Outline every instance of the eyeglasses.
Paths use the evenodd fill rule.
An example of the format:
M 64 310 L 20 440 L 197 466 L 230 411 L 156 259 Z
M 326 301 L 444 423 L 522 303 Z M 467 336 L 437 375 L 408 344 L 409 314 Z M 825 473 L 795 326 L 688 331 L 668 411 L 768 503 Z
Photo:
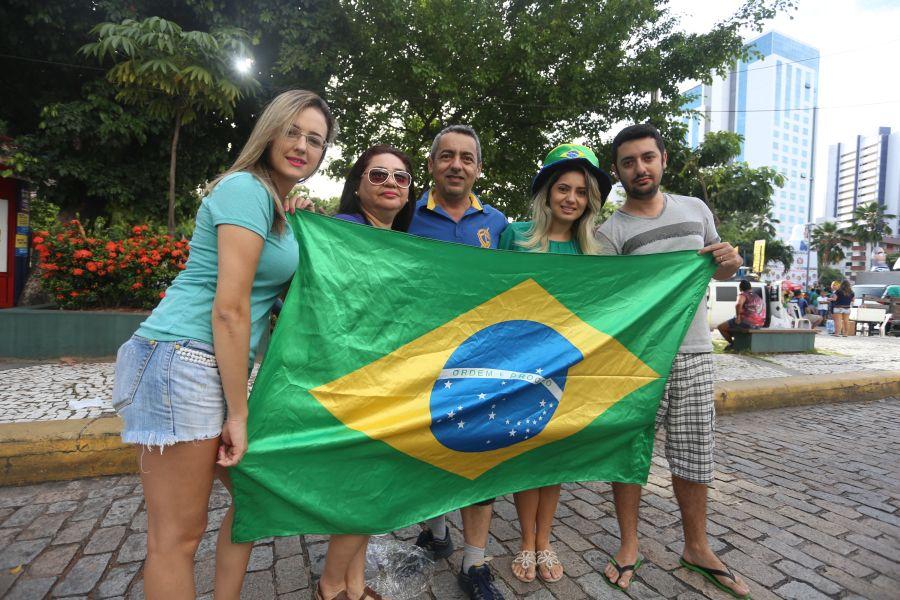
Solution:
M 410 173 L 402 170 L 390 171 L 383 168 L 376 167 L 370 169 L 365 173 L 370 183 L 374 185 L 382 185 L 386 183 L 389 177 L 393 177 L 396 185 L 402 188 L 409 188 L 412 181 L 412 177 Z
M 294 143 L 298 142 L 301 138 L 305 138 L 306 143 L 311 149 L 322 150 L 328 145 L 324 138 L 316 134 L 310 134 L 304 133 L 297 129 L 291 127 L 285 135 L 285 136 L 290 142 Z

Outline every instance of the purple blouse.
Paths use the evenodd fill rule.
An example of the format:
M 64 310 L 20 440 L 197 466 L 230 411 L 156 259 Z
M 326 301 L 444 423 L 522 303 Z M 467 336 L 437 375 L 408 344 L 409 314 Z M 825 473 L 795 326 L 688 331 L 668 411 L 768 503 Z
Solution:
M 349 214 L 343 213 L 334 215 L 334 219 L 335 218 L 356 223 L 365 225 L 369 225 L 365 217 L 359 214 Z

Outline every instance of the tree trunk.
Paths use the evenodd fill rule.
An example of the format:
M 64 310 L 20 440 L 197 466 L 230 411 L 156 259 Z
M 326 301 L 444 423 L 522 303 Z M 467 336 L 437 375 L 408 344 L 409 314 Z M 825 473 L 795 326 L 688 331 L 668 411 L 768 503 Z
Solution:
M 183 111 L 177 111 L 175 119 L 175 124 L 172 139 L 170 157 L 169 184 L 168 199 L 168 219 L 167 224 L 168 234 L 174 236 L 175 232 L 175 184 L 176 164 L 177 148 L 182 121 Z

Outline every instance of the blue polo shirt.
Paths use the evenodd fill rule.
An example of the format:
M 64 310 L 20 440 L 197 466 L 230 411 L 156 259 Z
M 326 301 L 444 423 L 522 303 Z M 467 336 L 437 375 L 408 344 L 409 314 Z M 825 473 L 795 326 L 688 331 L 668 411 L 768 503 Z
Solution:
M 457 223 L 433 199 L 427 190 L 417 204 L 408 232 L 413 235 L 485 248 L 497 248 L 501 234 L 509 223 L 503 213 L 489 205 L 483 205 L 474 193 L 470 195 L 471 205 Z

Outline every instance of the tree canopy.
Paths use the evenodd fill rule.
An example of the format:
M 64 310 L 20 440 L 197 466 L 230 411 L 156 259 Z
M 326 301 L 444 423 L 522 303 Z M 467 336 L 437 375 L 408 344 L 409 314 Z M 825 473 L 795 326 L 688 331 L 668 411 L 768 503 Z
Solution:
M 314 0 L 242 2 L 235 0 L 98 0 L 91 2 L 8 0 L 0 10 L 0 79 L 14 97 L 0 105 L 0 121 L 18 149 L 16 166 L 33 181 L 40 194 L 73 211 L 162 221 L 171 128 L 170 118 L 115 100 L 120 88 L 104 79 L 105 70 L 77 55 L 79 47 L 98 40 L 89 33 L 98 23 L 157 17 L 174 22 L 185 31 L 209 31 L 236 26 L 246 31 L 261 92 L 236 104 L 233 118 L 201 118 L 183 131 L 175 190 L 177 215 L 190 215 L 196 207 L 196 188 L 224 168 L 238 151 L 263 103 L 286 87 L 300 87 L 322 93 L 340 119 L 343 159 L 332 164 L 331 175 L 342 176 L 348 164 L 372 143 L 390 142 L 412 156 L 420 181 L 425 179 L 425 154 L 435 134 L 448 123 L 469 123 L 480 133 L 484 150 L 484 174 L 476 189 L 513 217 L 525 216 L 528 184 L 548 148 L 565 141 L 585 141 L 607 162 L 602 149 L 623 122 L 652 121 L 667 132 L 682 110 L 681 82 L 691 79 L 709 80 L 711 71 L 725 69 L 744 52 L 741 33 L 759 28 L 778 11 L 792 7 L 793 0 L 746 0 L 735 14 L 698 35 L 685 32 L 665 0 L 509 0 Z M 740 173 L 723 173 L 716 196 L 727 205 L 742 183 Z
M 842 261 L 846 256 L 844 248 L 850 246 L 852 242 L 848 236 L 845 230 L 839 227 L 838 223 L 832 221 L 826 222 L 813 228 L 810 238 L 811 245 L 816 251 L 819 258 L 819 264 L 820 268 L 827 267 L 834 263 Z
M 151 17 L 139 21 L 125 18 L 121 23 L 103 22 L 90 31 L 100 39 L 83 46 L 78 53 L 100 59 L 111 59 L 114 63 L 107 73 L 107 80 L 117 88 L 116 99 L 126 105 L 138 106 L 152 118 L 174 122 L 170 153 L 167 225 L 170 236 L 175 232 L 175 183 L 178 140 L 183 126 L 191 123 L 200 115 L 229 120 L 239 99 L 257 91 L 260 84 L 251 76 L 234 73 L 233 62 L 247 55 L 247 34 L 239 28 L 218 28 L 209 33 L 201 31 L 185 31 L 175 23 L 158 17 Z
M 706 135 L 703 143 L 693 149 L 677 141 L 685 138 L 675 135 L 676 142 L 667 146 L 669 162 L 663 181 L 664 186 L 676 193 L 695 196 L 704 200 L 715 216 L 720 237 L 740 248 L 746 264 L 751 264 L 752 251 L 755 240 L 765 240 L 767 260 L 781 263 L 785 272 L 793 262 L 793 248 L 777 238 L 774 224 L 778 222 L 772 215 L 774 191 L 784 185 L 784 178 L 776 169 L 769 167 L 752 168 L 745 162 L 735 162 L 741 148 L 741 135 L 729 132 L 711 132 Z

